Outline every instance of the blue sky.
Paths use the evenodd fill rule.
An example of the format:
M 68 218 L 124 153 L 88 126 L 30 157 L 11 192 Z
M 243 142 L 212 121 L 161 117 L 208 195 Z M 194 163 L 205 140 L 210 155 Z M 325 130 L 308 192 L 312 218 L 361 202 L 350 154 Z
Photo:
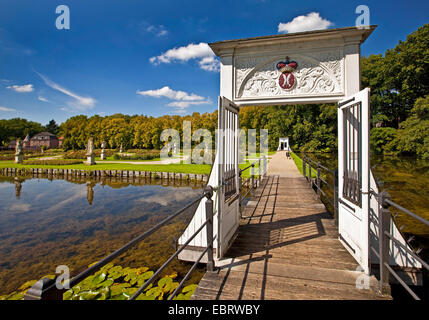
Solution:
M 224 1 L 150 1 L 124 0 L 120 1 L 78 0 L 68 1 L 0 0 L 0 119 L 18 117 L 25 118 L 45 124 L 52 118 L 59 123 L 74 115 L 106 115 L 118 113 L 159 116 L 165 114 L 184 114 L 215 110 L 219 87 L 218 63 L 208 48 L 207 43 L 223 40 L 278 34 L 280 24 L 287 24 L 294 30 L 294 18 L 304 15 L 311 28 L 336 28 L 354 26 L 357 15 L 354 11 L 359 4 L 366 4 L 370 10 L 370 23 L 379 25 L 362 47 L 362 55 L 383 53 L 422 25 L 429 22 L 429 3 L 422 1 L 291 1 L 259 0 Z M 70 8 L 70 30 L 59 30 L 54 26 L 58 16 L 55 12 L 56 7 L 63 4 Z

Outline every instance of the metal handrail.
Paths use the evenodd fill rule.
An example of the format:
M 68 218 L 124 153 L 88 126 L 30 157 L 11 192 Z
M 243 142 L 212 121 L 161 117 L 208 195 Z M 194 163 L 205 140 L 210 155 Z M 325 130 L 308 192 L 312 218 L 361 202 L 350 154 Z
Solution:
M 392 206 L 398 209 L 404 213 L 428 226 L 429 226 L 429 221 L 421 217 L 392 201 L 388 192 L 387 191 L 383 191 L 378 194 L 372 189 L 369 193 L 376 198 L 379 206 L 378 215 L 379 227 L 378 225 L 379 233 L 378 241 L 379 249 L 378 253 L 372 246 L 371 250 L 375 253 L 379 260 L 379 270 L 380 274 L 379 279 L 379 286 L 381 294 L 385 294 L 389 292 L 388 286 L 389 282 L 389 274 L 391 274 L 415 300 L 420 300 L 420 298 L 401 278 L 398 274 L 389 264 L 389 252 L 390 248 L 389 241 L 393 242 L 407 252 L 427 270 L 429 270 L 429 264 L 419 257 L 417 253 L 413 251 L 396 239 L 390 231 L 391 217 L 391 213 L 388 206 Z
M 213 244 L 214 240 L 213 235 L 213 199 L 213 187 L 207 186 L 202 195 L 181 209 L 166 218 L 159 223 L 135 238 L 114 252 L 68 281 L 68 287 L 72 287 L 87 277 L 100 269 L 114 259 L 145 239 L 165 225 L 170 221 L 201 201 L 205 197 L 207 198 L 206 205 L 206 212 L 207 218 L 204 224 L 192 235 L 188 241 L 177 250 L 154 274 L 149 280 L 145 282 L 143 286 L 138 289 L 139 295 L 159 274 L 195 237 L 203 228 L 207 226 L 207 248 L 205 252 L 211 250 L 211 257 L 209 254 L 207 266 L 209 271 L 213 271 L 214 264 L 213 259 Z M 29 289 L 24 297 L 24 300 L 41 300 L 62 299 L 62 293 L 67 289 L 58 289 L 55 280 L 45 278 L 39 281 Z M 130 299 L 135 299 L 138 295 L 134 294 Z
M 309 183 L 311 187 L 315 186 L 317 194 L 320 199 L 324 196 L 324 197 L 333 207 L 334 211 L 333 216 L 334 214 L 335 223 L 338 224 L 338 175 L 337 170 L 333 170 L 328 168 L 324 166 L 319 162 L 317 162 L 304 154 L 303 160 L 303 173 L 304 177 Z M 321 175 L 320 169 L 322 169 L 333 175 L 333 185 L 325 180 Z M 333 192 L 333 199 L 328 196 L 322 189 L 322 183 L 328 186 Z M 316 177 L 314 180 L 312 177 L 312 172 L 316 171 Z M 308 177 L 307 174 L 307 163 L 309 168 L 308 171 Z M 313 163 L 313 167 L 311 166 Z

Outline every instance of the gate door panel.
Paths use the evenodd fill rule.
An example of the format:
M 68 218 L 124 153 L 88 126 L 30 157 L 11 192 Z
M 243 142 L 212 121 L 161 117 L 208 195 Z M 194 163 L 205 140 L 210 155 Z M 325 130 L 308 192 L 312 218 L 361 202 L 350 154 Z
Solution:
M 228 248 L 232 241 L 239 224 L 239 165 L 238 151 L 239 143 L 239 107 L 225 97 L 220 97 L 219 106 L 219 110 L 218 151 L 219 155 L 218 172 L 219 186 L 222 186 L 218 195 L 219 207 L 218 231 L 220 241 L 219 246 L 219 253 L 218 257 L 222 257 Z
M 361 266 L 367 274 L 369 271 L 369 168 L 369 87 L 350 97 L 339 103 L 338 116 L 338 164 L 339 180 L 338 209 L 339 215 L 338 219 L 340 240 L 347 249 Z

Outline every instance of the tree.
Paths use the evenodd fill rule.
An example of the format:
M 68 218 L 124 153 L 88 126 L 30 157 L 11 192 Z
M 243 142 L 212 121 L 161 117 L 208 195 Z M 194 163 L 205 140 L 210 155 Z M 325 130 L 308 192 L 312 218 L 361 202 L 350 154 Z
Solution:
M 49 122 L 45 127 L 47 132 L 49 132 L 53 134 L 57 135 L 59 131 L 59 128 L 57 124 L 54 119 L 53 119 L 49 121 Z

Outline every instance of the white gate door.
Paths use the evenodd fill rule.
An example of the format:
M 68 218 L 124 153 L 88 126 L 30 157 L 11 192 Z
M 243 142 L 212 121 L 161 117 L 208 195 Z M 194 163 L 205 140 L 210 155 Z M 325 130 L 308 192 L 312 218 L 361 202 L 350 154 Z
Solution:
M 338 205 L 338 219 L 339 237 L 341 242 L 361 266 L 365 273 L 369 274 L 369 175 L 370 171 L 369 154 L 369 113 L 370 109 L 369 100 L 369 96 L 370 90 L 367 88 L 346 99 L 338 103 L 338 170 L 339 174 Z
M 218 195 L 218 231 L 219 239 L 218 250 L 218 258 L 222 257 L 230 245 L 239 225 L 239 126 L 239 107 L 225 97 L 220 97 L 219 104 L 218 124 L 219 128 L 218 133 L 218 146 L 217 150 L 219 158 L 218 167 L 218 185 L 222 186 Z

